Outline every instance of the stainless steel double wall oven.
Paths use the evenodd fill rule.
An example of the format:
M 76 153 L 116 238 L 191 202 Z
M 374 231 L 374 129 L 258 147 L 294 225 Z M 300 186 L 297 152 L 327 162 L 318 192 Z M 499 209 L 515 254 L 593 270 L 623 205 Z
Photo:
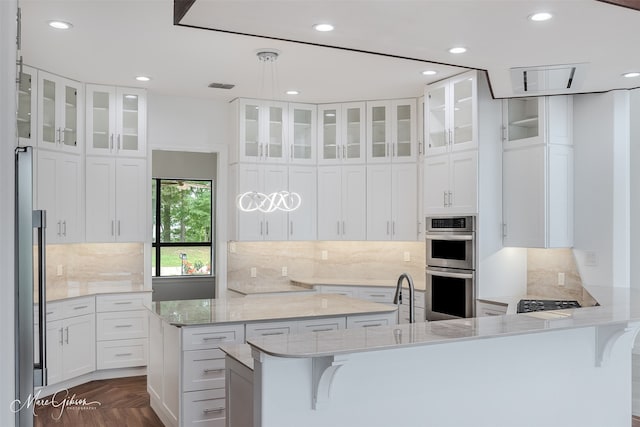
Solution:
M 426 320 L 441 320 L 474 317 L 475 313 L 476 226 L 476 218 L 472 216 L 458 216 L 454 217 L 426 217 Z

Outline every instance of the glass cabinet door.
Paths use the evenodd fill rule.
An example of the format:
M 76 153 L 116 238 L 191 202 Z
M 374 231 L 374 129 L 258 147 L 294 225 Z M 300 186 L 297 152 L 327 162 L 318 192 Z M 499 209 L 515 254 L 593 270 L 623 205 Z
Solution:
M 364 160 L 364 149 L 363 142 L 365 129 L 364 120 L 364 103 L 359 103 L 357 104 L 346 104 L 343 109 L 344 122 L 345 120 L 343 143 L 343 158 L 346 160 L 354 160 L 352 161 Z
M 20 145 L 34 145 L 34 141 L 36 134 L 36 128 L 35 123 L 37 104 L 37 70 L 24 66 L 20 78 L 18 90 L 17 121 L 17 131 Z
M 427 95 L 427 145 L 426 149 L 429 151 L 436 151 L 446 149 L 448 142 L 448 124 L 446 112 L 447 86 L 442 85 L 429 91 Z
M 395 123 L 395 138 L 394 157 L 403 158 L 409 158 L 413 156 L 414 133 L 413 126 L 413 118 L 415 106 L 409 103 L 394 103 Z
M 59 139 L 59 132 L 56 128 L 56 81 L 47 78 L 43 78 L 40 83 L 42 96 L 40 98 L 40 102 L 41 114 L 39 114 L 39 118 L 41 125 L 39 131 L 40 138 L 39 139 L 42 146 L 55 146 Z
M 290 105 L 289 111 L 290 129 L 289 137 L 290 149 L 289 157 L 293 160 L 308 163 L 315 159 L 314 153 L 315 137 L 315 125 L 316 107 L 312 105 Z
M 89 86 L 87 88 L 88 93 L 87 102 L 89 103 L 87 114 L 87 126 L 88 128 L 87 137 L 91 139 L 87 142 L 88 152 L 108 152 L 113 149 L 114 141 L 114 99 L 113 92 L 107 88 L 93 88 Z
M 264 148 L 260 146 L 260 106 L 256 103 L 247 103 L 243 105 L 243 115 L 242 128 L 241 130 L 243 134 L 241 152 L 242 157 L 247 158 L 257 158 L 263 155 L 262 151 Z
M 474 96 L 474 78 L 470 77 L 454 82 L 452 92 L 452 114 L 453 118 L 452 137 L 452 150 L 461 144 L 473 142 L 474 128 L 473 112 Z
M 128 152 L 137 152 L 140 147 L 140 96 L 136 93 L 132 93 L 124 89 L 118 91 L 119 102 L 122 106 L 119 118 L 121 126 L 118 141 L 118 150 Z
M 332 106 L 322 106 L 319 116 L 320 120 L 320 125 L 321 148 L 320 159 L 324 161 L 337 161 L 339 153 L 339 141 L 338 124 L 339 106 L 334 105 Z
M 539 137 L 541 133 L 539 117 L 540 115 L 539 102 L 539 98 L 512 98 L 507 101 L 507 141 L 510 142 L 531 138 L 535 138 Z
M 388 111 L 386 103 L 385 105 L 373 105 L 369 108 L 370 120 L 369 133 L 370 131 L 369 146 L 369 155 L 370 159 L 385 159 L 388 155 L 388 139 L 387 135 L 388 125 L 387 117 Z
M 65 84 L 64 87 L 64 124 L 60 131 L 60 141 L 64 146 L 73 148 L 78 146 L 78 132 L 79 108 L 78 91 L 76 87 Z
M 266 108 L 267 119 L 268 137 L 266 152 L 266 157 L 270 160 L 280 160 L 284 159 L 284 108 L 281 106 L 275 106 L 271 105 Z

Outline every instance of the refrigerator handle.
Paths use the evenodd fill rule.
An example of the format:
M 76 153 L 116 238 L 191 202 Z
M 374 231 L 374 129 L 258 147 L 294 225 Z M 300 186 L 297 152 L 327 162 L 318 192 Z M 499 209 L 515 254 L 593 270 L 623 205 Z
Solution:
M 33 227 L 37 229 L 38 251 L 38 292 L 39 320 L 38 324 L 39 354 L 39 363 L 35 364 L 34 370 L 38 374 L 34 376 L 34 385 L 39 386 L 47 386 L 47 369 L 46 346 L 46 250 L 46 211 L 42 210 L 33 210 Z

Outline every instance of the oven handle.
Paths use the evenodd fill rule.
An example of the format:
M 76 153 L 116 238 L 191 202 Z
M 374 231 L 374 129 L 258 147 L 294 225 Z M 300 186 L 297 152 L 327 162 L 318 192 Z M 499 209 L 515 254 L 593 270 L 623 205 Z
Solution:
M 473 240 L 473 235 L 437 235 L 430 234 L 426 235 L 426 240 L 440 240 L 461 241 L 469 241 Z
M 453 278 L 466 279 L 472 279 L 474 274 L 470 273 L 461 273 L 445 272 L 438 270 L 434 270 L 426 268 L 426 273 L 431 274 L 436 276 Z

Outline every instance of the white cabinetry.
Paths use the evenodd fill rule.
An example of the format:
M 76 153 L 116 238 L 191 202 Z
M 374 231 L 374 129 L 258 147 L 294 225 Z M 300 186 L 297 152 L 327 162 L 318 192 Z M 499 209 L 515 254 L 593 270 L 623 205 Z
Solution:
M 47 210 L 47 243 L 74 243 L 82 241 L 83 231 L 82 216 L 82 191 L 81 180 L 83 175 L 81 157 L 77 155 L 45 150 L 38 150 L 37 197 L 37 203 L 38 209 Z
M 301 204 L 299 208 L 288 213 L 288 224 L 289 222 L 288 237 L 289 240 L 315 240 L 317 236 L 317 169 L 315 166 L 289 166 L 288 171 L 288 188 L 290 192 L 297 193 L 301 198 Z
M 476 300 L 476 317 L 496 316 L 503 315 L 507 314 L 508 305 L 491 301 L 483 300 Z
M 86 161 L 86 241 L 91 242 L 107 242 L 144 241 L 147 229 L 146 200 L 149 194 L 146 176 L 146 159 L 87 156 Z
M 333 104 L 318 105 L 318 119 L 319 123 L 318 132 L 319 149 L 318 160 L 319 164 L 365 163 L 365 132 L 366 128 L 365 117 L 365 102 L 356 102 L 355 103 Z
M 87 85 L 86 92 L 86 126 L 87 154 L 98 155 L 117 155 L 146 157 L 146 91 L 138 89 L 96 85 Z
M 291 103 L 289 106 L 289 114 L 288 116 L 289 130 L 287 134 L 289 158 L 289 163 L 298 164 L 315 164 L 316 160 L 316 141 L 317 131 L 316 127 L 317 113 L 315 105 L 307 104 L 295 104 Z
M 380 101 L 367 101 L 367 163 L 378 163 L 415 161 L 417 156 L 416 143 L 416 99 L 403 99 L 402 100 Z
M 42 71 L 38 71 L 38 112 L 37 116 L 38 126 L 38 147 L 76 153 L 82 153 L 82 147 L 84 112 L 83 102 L 84 98 L 82 83 L 71 80 Z
M 97 296 L 97 328 L 97 369 L 121 368 L 147 365 L 147 351 L 149 331 L 148 319 L 149 315 L 144 305 L 144 301 L 148 294 L 122 294 L 120 295 Z
M 230 152 L 230 163 L 243 162 L 253 162 L 260 161 L 274 163 L 282 163 L 287 161 L 288 155 L 285 139 L 287 124 L 288 104 L 282 102 L 241 99 L 234 101 L 235 109 L 233 114 L 238 121 L 237 128 L 238 136 L 236 141 L 238 145 L 237 150 Z
M 17 113 L 17 130 L 20 146 L 36 146 L 37 136 L 37 127 L 36 123 L 37 115 L 37 82 L 38 84 L 37 70 L 27 66 L 22 67 L 18 88 Z
M 555 96 L 535 99 L 505 101 L 505 134 L 503 158 L 503 242 L 505 246 L 532 247 L 571 247 L 573 243 L 573 157 L 572 136 L 572 98 L 568 96 Z M 526 124 L 531 124 L 531 128 L 519 129 L 524 119 Z M 509 111 L 512 107 L 522 113 L 521 117 Z M 531 115 L 537 113 L 537 117 Z
M 318 240 L 366 240 L 366 166 L 318 166 Z
M 95 301 L 93 297 L 87 297 L 61 302 L 49 303 L 47 309 L 47 324 L 46 329 L 47 343 L 48 384 L 53 384 L 94 371 L 96 366 L 95 338 Z
M 424 175 L 424 211 L 425 215 L 450 213 L 463 214 L 472 214 L 477 212 L 477 187 L 478 155 L 477 150 L 469 150 L 425 158 Z
M 405 164 L 379 165 L 367 165 L 367 240 L 416 240 L 418 235 L 417 204 L 417 165 L 413 163 Z

